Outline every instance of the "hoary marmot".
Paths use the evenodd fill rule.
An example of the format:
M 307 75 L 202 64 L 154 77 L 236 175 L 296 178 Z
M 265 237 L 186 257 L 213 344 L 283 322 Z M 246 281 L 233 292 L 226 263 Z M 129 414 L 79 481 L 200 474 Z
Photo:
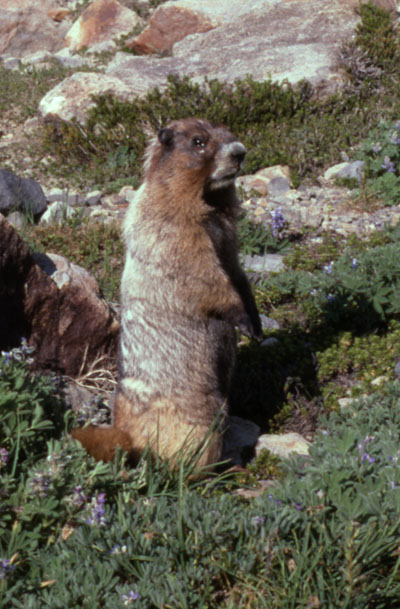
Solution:
M 261 337 L 261 324 L 249 283 L 239 264 L 236 236 L 236 219 L 240 208 L 233 184 L 245 158 L 245 148 L 226 128 L 213 125 L 206 120 L 192 118 L 172 122 L 160 130 L 147 149 L 144 181 L 129 209 L 124 224 L 126 258 L 121 287 L 121 325 L 118 360 L 119 376 L 114 405 L 113 427 L 89 427 L 74 430 L 73 434 L 96 459 L 112 460 L 117 444 L 137 459 L 148 444 L 161 457 L 173 459 L 180 450 L 200 446 L 207 439 L 198 459 L 199 466 L 215 463 L 220 458 L 222 445 L 221 427 L 212 428 L 217 418 L 222 424 L 227 408 L 227 400 L 234 363 L 236 344 L 235 325 L 252 337 Z

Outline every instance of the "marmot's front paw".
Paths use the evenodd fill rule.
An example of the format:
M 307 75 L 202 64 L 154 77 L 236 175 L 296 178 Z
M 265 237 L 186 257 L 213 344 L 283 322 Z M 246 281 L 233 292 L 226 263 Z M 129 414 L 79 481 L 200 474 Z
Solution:
M 237 325 L 241 333 L 252 339 L 262 339 L 262 327 L 261 322 L 258 315 L 256 319 L 252 319 L 247 313 L 243 313 L 237 324 Z

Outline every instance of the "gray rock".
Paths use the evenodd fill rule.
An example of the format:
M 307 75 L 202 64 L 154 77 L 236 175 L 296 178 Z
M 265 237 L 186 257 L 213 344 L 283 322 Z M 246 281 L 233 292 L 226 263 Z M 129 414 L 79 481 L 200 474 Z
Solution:
M 262 341 L 260 346 L 264 348 L 268 348 L 273 347 L 279 344 L 280 342 L 278 338 L 274 337 L 268 337 Z
M 348 178 L 357 179 L 358 182 L 361 183 L 362 176 L 364 165 L 364 161 L 355 161 L 353 162 L 344 162 L 333 166 L 326 170 L 324 176 L 325 179 L 330 180 L 334 178 Z
M 280 329 L 280 325 L 276 320 L 266 316 L 267 315 L 260 315 L 261 322 L 262 324 L 262 328 L 268 330 L 278 330 Z
M 17 212 L 12 212 L 7 216 L 7 220 L 15 229 L 19 230 L 23 228 L 26 223 L 26 217 L 23 213 L 16 211 Z
M 289 180 L 282 177 L 275 177 L 269 182 L 268 187 L 268 195 L 274 198 L 282 196 L 286 194 L 291 188 Z
M 244 269 L 263 274 L 266 274 L 272 272 L 278 272 L 283 271 L 285 267 L 283 261 L 283 256 L 278 254 L 268 254 L 264 256 L 258 255 L 252 256 L 246 255 L 244 261 Z
M 6 0 L 0 0 L 0 54 L 5 54 L 22 57 L 33 52 L 45 50 L 54 52 L 65 46 L 63 33 L 55 22 L 49 17 L 48 12 L 55 4 L 53 0 L 25 0 L 21 2 Z
M 33 53 L 28 54 L 21 58 L 21 63 L 24 65 L 36 65 L 41 63 L 50 61 L 52 59 L 53 55 L 49 52 L 45 50 L 40 50 L 42 51 L 37 51 Z
M 40 102 L 39 107 L 39 112 L 42 118 L 49 120 L 58 119 L 69 121 L 74 118 L 81 122 L 85 121 L 87 112 L 94 104 L 91 96 L 111 92 L 121 99 L 127 99 L 133 96 L 132 90 L 124 83 L 120 80 L 110 76 L 89 72 L 76 72 L 62 82 L 44 96 Z
M 262 449 L 268 449 L 273 454 L 283 457 L 287 457 L 293 453 L 305 455 L 309 455 L 309 449 L 310 443 L 299 434 L 295 432 L 284 434 L 267 434 L 260 436 L 255 447 L 257 456 Z
M 65 67 L 78 68 L 83 66 L 88 62 L 84 58 L 79 55 L 76 55 L 71 52 L 69 48 L 64 48 L 54 54 L 53 58 Z
M 2 64 L 4 68 L 12 70 L 18 70 L 20 65 L 20 59 L 16 57 L 3 55 L 1 59 L 2 59 Z
M 46 209 L 47 205 L 46 199 L 40 184 L 31 178 L 23 178 L 19 177 L 10 171 L 4 169 L 0 169 L 0 211 L 6 214 L 12 211 L 23 211 L 34 216 L 41 214 Z
M 97 191 L 94 191 L 88 192 L 84 199 L 86 204 L 90 206 L 97 205 L 100 201 L 103 194 L 102 191 L 95 190 Z
M 59 201 L 54 201 L 56 202 L 51 203 L 40 219 L 40 224 L 62 224 L 68 219 L 73 217 L 76 213 L 74 209 L 63 202 Z
M 44 190 L 46 198 L 49 203 L 57 202 L 61 202 L 66 203 L 67 199 L 67 190 L 59 188 L 52 188 L 49 190 Z

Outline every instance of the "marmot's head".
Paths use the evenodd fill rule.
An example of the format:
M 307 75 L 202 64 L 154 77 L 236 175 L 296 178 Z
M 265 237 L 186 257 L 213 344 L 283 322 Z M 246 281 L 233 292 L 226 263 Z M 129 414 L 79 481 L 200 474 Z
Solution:
M 221 126 L 214 126 L 207 120 L 191 118 L 171 122 L 166 127 L 162 128 L 147 150 L 145 166 L 146 172 L 146 179 L 150 179 L 154 176 L 165 179 L 187 179 L 193 183 L 201 182 L 205 191 L 215 190 L 229 186 L 237 176 L 242 166 L 246 151 L 243 145 L 234 137 L 230 131 Z

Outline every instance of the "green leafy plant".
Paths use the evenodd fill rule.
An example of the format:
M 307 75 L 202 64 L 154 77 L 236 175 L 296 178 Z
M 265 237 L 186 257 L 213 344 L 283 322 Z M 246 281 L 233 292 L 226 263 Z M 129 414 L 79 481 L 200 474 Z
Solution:
M 364 170 L 366 178 L 365 186 L 371 191 L 371 193 L 380 199 L 387 205 L 394 205 L 399 203 L 400 197 L 400 121 L 382 121 L 377 127 L 371 131 L 368 137 L 360 146 L 360 150 L 358 157 L 365 162 Z

